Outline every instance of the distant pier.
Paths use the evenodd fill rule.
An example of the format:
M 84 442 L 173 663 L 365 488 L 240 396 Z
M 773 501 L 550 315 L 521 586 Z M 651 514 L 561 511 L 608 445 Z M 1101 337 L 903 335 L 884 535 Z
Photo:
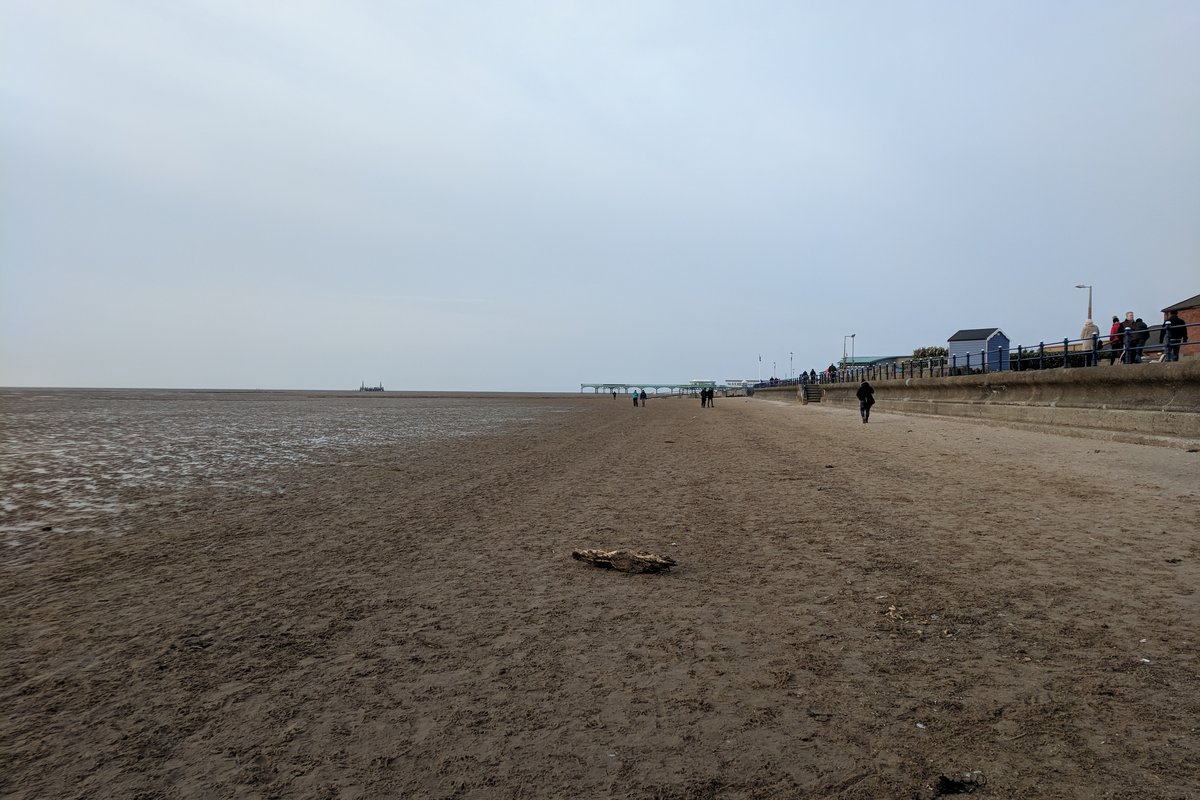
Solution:
M 648 391 L 653 390 L 653 394 L 658 394 L 661 390 L 665 390 L 670 394 L 691 394 L 707 388 L 717 389 L 723 391 L 729 388 L 714 381 L 696 381 L 685 383 L 615 382 L 581 383 L 580 393 L 584 393 L 588 389 L 592 389 L 595 394 L 616 392 L 627 395 L 631 390 Z

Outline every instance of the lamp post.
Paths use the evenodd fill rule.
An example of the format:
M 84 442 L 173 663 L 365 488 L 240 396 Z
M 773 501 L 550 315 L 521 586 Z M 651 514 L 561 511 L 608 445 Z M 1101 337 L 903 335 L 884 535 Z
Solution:
M 789 379 L 792 379 L 794 376 L 794 368 L 793 359 L 794 353 L 790 351 L 789 354 Z
M 856 334 L 851 334 L 843 336 L 843 358 L 842 367 L 845 368 L 847 362 L 846 361 L 846 340 L 850 339 L 852 342 Z
M 776 363 L 774 360 L 772 363 L 772 372 L 771 376 L 772 378 L 776 378 L 777 377 L 776 370 Z
M 1088 290 L 1088 302 L 1087 319 L 1089 320 L 1093 319 L 1092 314 L 1092 290 L 1094 288 L 1090 285 L 1079 284 L 1074 287 L 1082 289 L 1085 288 Z
M 851 334 L 851 358 L 853 361 L 855 354 L 855 340 L 856 334 Z

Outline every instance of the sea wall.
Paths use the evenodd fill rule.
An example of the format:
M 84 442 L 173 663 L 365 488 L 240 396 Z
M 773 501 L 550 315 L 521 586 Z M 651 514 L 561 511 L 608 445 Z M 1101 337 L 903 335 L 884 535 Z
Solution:
M 1174 363 L 1155 363 L 1019 372 L 1000 372 L 978 375 L 939 378 L 910 378 L 872 382 L 877 402 L 874 410 L 971 418 L 1029 427 L 1062 429 L 1061 432 L 1180 446 L 1193 446 L 1200 441 L 1200 360 L 1192 359 Z M 827 384 L 821 403 L 857 409 L 857 383 Z M 795 386 L 788 391 L 763 393 L 766 397 L 797 400 Z
M 789 401 L 800 402 L 799 387 L 792 384 L 792 386 L 761 388 L 756 388 L 752 391 L 754 397 L 779 401 Z

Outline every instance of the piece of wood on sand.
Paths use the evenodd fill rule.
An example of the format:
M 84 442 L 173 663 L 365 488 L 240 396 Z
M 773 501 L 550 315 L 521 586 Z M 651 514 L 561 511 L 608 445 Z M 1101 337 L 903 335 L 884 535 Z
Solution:
M 672 557 L 625 549 L 620 549 L 608 551 L 596 549 L 574 550 L 571 555 L 574 559 L 586 562 L 598 567 L 607 568 L 632 573 L 655 573 L 668 570 L 678 564 Z

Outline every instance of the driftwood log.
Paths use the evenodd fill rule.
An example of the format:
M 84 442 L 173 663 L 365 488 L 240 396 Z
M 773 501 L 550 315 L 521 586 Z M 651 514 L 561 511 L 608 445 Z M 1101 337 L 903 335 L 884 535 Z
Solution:
M 672 557 L 624 549 L 608 551 L 596 549 L 574 550 L 571 555 L 574 559 L 586 562 L 598 567 L 607 568 L 632 573 L 655 573 L 669 570 L 678 563 Z

